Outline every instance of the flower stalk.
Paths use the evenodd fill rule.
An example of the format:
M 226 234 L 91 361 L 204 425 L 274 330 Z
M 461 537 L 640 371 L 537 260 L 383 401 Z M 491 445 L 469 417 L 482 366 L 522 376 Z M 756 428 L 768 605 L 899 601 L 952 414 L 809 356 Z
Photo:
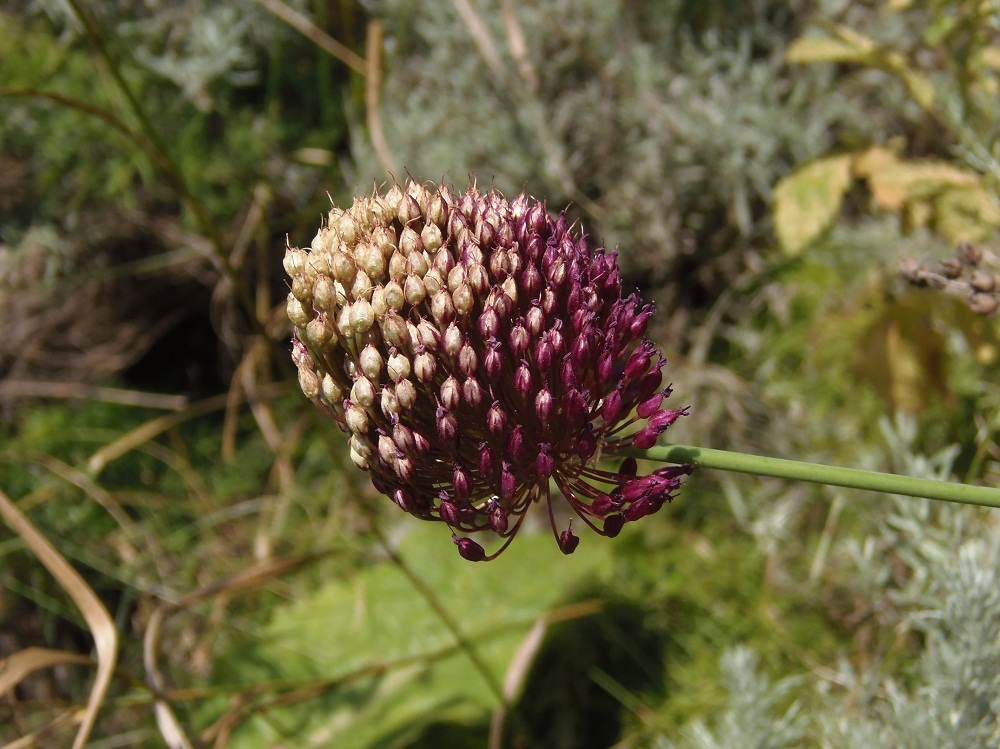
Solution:
M 700 468 L 715 469 L 748 474 L 793 480 L 959 503 L 1000 508 L 1000 488 L 971 485 L 783 459 L 702 447 L 671 444 L 661 444 L 647 450 L 629 450 L 624 452 L 635 457 L 661 462 L 693 464 Z

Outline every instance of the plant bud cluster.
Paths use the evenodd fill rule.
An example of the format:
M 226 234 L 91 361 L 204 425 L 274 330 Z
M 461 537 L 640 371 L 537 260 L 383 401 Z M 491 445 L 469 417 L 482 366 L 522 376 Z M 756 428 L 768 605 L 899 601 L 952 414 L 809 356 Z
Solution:
M 968 242 L 961 242 L 957 247 L 955 256 L 942 260 L 936 270 L 910 257 L 901 262 L 900 273 L 905 279 L 915 286 L 938 289 L 963 298 L 974 313 L 991 318 L 1000 308 L 1000 259 L 992 252 Z
M 293 355 L 302 392 L 348 433 L 352 462 L 370 472 L 374 485 L 405 511 L 423 519 L 443 521 L 460 533 L 491 531 L 505 540 L 500 550 L 490 555 L 472 538 L 453 536 L 460 553 L 472 561 L 496 557 L 515 535 L 528 507 L 537 500 L 553 501 L 549 483 L 554 483 L 582 520 L 603 535 L 616 536 L 624 523 L 654 512 L 670 499 L 691 466 L 664 467 L 645 477 L 636 477 L 635 461 L 627 458 L 617 471 L 600 470 L 597 459 L 627 447 L 648 448 L 685 411 L 661 406 L 671 388 L 662 386 L 663 356 L 643 335 L 653 310 L 635 294 L 623 299 L 616 254 L 596 249 L 561 216 L 552 218 L 543 204 L 523 194 L 510 202 L 495 190 L 482 195 L 474 186 L 462 194 L 411 182 L 354 202 L 348 210 L 333 208 L 308 249 L 288 248 L 283 264 L 292 282 L 286 312 L 294 326 Z M 579 541 L 570 528 L 558 530 L 552 527 L 561 550 L 572 553 Z

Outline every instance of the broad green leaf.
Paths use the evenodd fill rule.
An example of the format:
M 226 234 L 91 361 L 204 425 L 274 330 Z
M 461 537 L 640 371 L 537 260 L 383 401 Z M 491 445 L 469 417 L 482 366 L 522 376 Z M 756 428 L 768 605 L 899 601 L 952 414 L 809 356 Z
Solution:
M 403 746 L 427 726 L 438 721 L 486 724 L 497 703 L 494 693 L 432 609 L 395 564 L 386 560 L 348 580 L 333 580 L 306 599 L 280 609 L 253 652 L 255 664 L 229 663 L 245 679 L 287 679 L 297 682 L 343 679 L 322 695 L 251 718 L 234 733 L 228 746 L 238 749 L 284 746 L 334 747 Z M 582 537 L 586 547 L 571 557 L 563 557 L 549 534 L 521 537 L 497 560 L 484 564 L 469 563 L 457 554 L 442 526 L 419 524 L 411 530 L 398 553 L 435 592 L 500 684 L 520 643 L 539 616 L 569 600 L 584 582 L 598 578 L 609 566 L 610 542 L 589 534 Z
M 774 222 L 776 235 L 783 250 L 790 255 L 797 255 L 831 225 L 838 213 L 844 196 L 851 183 L 851 169 L 854 154 L 842 154 L 813 161 L 801 167 L 778 183 L 774 191 Z

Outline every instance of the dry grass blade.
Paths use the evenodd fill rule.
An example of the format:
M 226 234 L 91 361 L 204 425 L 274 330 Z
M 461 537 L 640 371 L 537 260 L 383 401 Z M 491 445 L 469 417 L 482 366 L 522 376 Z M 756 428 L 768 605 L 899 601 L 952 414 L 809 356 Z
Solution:
M 162 416 L 145 423 L 128 432 L 118 439 L 106 445 L 94 453 L 87 462 L 87 471 L 93 477 L 97 477 L 109 463 L 149 440 L 186 421 L 226 407 L 229 399 L 229 393 L 224 393 L 192 404 L 183 411 Z M 261 387 L 259 394 L 260 398 L 270 398 L 280 393 L 286 386 L 280 383 L 274 383 Z
M 374 20 L 368 23 L 366 38 L 366 52 L 367 56 L 365 89 L 366 117 L 372 144 L 385 171 L 392 175 L 395 164 L 385 136 L 379 112 L 379 103 L 381 83 L 381 64 L 383 40 L 383 31 L 381 21 Z
M 0 515 L 11 528 L 26 544 L 72 599 L 80 610 L 94 638 L 98 664 L 94 682 L 83 718 L 73 744 L 73 749 L 82 749 L 93 727 L 111 679 L 117 658 L 118 636 L 112 618 L 100 600 L 79 574 L 51 544 L 18 509 L 5 493 L 0 490 Z
M 12 398 L 43 398 L 93 400 L 133 406 L 153 408 L 175 411 L 183 409 L 188 403 L 186 396 L 176 396 L 142 392 L 117 388 L 95 386 L 84 383 L 60 382 L 48 382 L 33 380 L 6 380 L 0 383 L 0 400 Z
M 453 5 L 467 28 L 474 42 L 487 64 L 500 81 L 506 81 L 506 71 L 490 33 L 485 23 L 469 0 L 452 0 Z
M 262 6 L 335 58 L 339 60 L 356 72 L 365 75 L 365 61 L 347 47 L 331 37 L 318 27 L 308 18 L 279 0 L 255 0 Z
M 28 647 L 0 660 L 0 696 L 12 690 L 26 677 L 33 672 L 58 665 L 73 664 L 91 665 L 93 662 L 91 658 L 77 653 L 40 647 Z

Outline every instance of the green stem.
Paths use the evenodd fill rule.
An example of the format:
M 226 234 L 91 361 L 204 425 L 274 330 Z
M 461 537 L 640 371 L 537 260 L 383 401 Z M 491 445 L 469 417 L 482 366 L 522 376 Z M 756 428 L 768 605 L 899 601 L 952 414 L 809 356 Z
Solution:
M 624 452 L 635 457 L 671 463 L 693 463 L 699 467 L 794 480 L 982 506 L 1000 508 L 1000 488 L 970 485 L 804 462 L 767 457 L 715 449 L 681 445 L 661 445 L 644 451 L 634 450 Z

